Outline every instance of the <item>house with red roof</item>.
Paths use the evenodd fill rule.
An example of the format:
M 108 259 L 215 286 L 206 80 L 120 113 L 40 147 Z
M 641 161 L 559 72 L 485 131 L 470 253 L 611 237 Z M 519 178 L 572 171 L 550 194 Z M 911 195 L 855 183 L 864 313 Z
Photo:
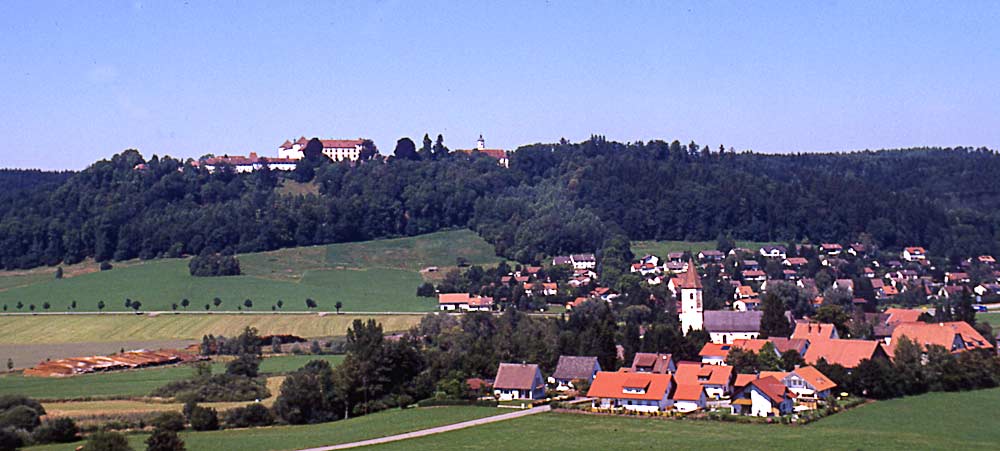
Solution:
M 334 161 L 357 161 L 360 157 L 362 151 L 366 140 L 362 138 L 356 139 L 320 139 L 322 146 L 322 153 L 330 159 Z M 303 152 L 310 140 L 303 136 L 294 141 L 287 140 L 278 147 L 278 157 L 285 158 L 293 160 L 301 160 L 304 156 Z
M 681 362 L 678 366 L 674 378 L 678 386 L 687 384 L 691 385 L 696 384 L 701 386 L 704 390 L 707 397 L 717 399 L 728 397 L 732 392 L 734 376 L 734 367 L 723 365 L 718 365 L 700 364 L 696 362 Z
M 671 354 L 645 353 L 635 353 L 631 367 L 631 371 L 636 372 L 644 372 L 660 374 L 672 374 L 676 372 L 677 368 Z
M 500 363 L 493 386 L 494 394 L 500 401 L 519 399 L 539 400 L 545 398 L 545 381 L 537 364 L 513 363 Z
M 751 380 L 744 388 L 735 395 L 732 404 L 733 414 L 765 417 L 786 415 L 793 412 L 795 394 L 788 389 L 782 382 L 772 376 Z
M 821 359 L 825 359 L 827 363 L 840 365 L 847 369 L 854 369 L 863 359 L 888 358 L 888 355 L 880 342 L 871 340 L 830 339 L 828 340 L 810 340 L 809 348 L 803 357 L 807 364 L 814 365 Z
M 610 409 L 621 409 L 634 411 L 651 412 L 663 411 L 673 406 L 674 402 L 670 397 L 673 386 L 672 376 L 668 374 L 624 372 L 602 372 L 597 373 L 587 393 L 587 397 L 594 398 L 591 405 L 595 408 Z
M 702 385 L 694 383 L 682 383 L 678 382 L 677 386 L 671 398 L 673 402 L 673 406 L 676 411 L 684 413 L 697 411 L 705 408 L 707 400 L 706 390 Z
M 791 337 L 797 339 L 817 340 L 838 339 L 839 337 L 836 328 L 833 324 L 806 322 L 800 322 L 796 324 Z
M 898 324 L 894 330 L 890 339 L 888 353 L 893 355 L 900 339 L 905 336 L 925 350 L 932 345 L 942 346 L 950 352 L 955 353 L 978 349 L 992 349 L 992 345 L 977 331 L 967 323 L 963 321 L 936 323 L 912 322 Z
M 780 380 L 790 390 L 796 395 L 797 401 L 801 402 L 812 399 L 825 399 L 829 397 L 832 389 L 836 388 L 837 384 L 812 366 L 802 366 L 790 372 Z
M 468 293 L 439 293 L 439 311 L 491 311 L 494 303 L 492 297 L 474 296 Z
M 906 247 L 901 254 L 902 259 L 908 262 L 914 262 L 924 260 L 927 258 L 925 249 L 921 247 Z

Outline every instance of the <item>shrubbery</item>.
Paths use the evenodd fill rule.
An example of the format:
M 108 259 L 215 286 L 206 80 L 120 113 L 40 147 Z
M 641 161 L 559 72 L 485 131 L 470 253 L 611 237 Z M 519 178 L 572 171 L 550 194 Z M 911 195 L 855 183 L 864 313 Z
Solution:
M 78 439 L 79 429 L 74 421 L 69 418 L 58 418 L 44 423 L 35 430 L 32 436 L 36 443 L 67 443 L 76 441 Z
M 271 412 L 264 406 L 258 403 L 254 403 L 244 407 L 235 408 L 230 410 L 226 413 L 225 421 L 228 427 L 244 428 L 248 427 L 265 426 L 273 424 L 274 418 Z
M 219 421 L 217 411 L 214 409 L 195 405 L 190 408 L 190 413 L 188 418 L 193 430 L 198 431 L 210 431 L 219 429 Z
M 189 263 L 189 271 L 192 276 L 203 277 L 228 276 L 241 275 L 240 267 L 238 259 L 232 255 L 223 255 L 215 253 L 208 253 L 206 254 L 193 257 Z

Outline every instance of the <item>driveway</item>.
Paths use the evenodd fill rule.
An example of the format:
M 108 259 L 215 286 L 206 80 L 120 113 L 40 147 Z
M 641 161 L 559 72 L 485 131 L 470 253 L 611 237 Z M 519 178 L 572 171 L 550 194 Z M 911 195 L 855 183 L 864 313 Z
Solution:
M 343 444 L 304 449 L 298 451 L 329 451 L 353 448 L 372 445 L 381 444 L 447 432 L 526 416 L 550 411 L 551 407 L 547 405 L 505 414 L 442 426 L 395 435 Z

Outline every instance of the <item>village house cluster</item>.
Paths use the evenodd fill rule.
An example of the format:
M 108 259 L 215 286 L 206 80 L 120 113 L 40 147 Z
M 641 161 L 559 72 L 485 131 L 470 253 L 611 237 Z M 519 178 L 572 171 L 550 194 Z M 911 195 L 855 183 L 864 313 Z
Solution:
M 238 173 L 247 173 L 257 171 L 266 165 L 270 170 L 291 171 L 295 169 L 298 161 L 304 158 L 304 151 L 310 139 L 303 136 L 295 140 L 287 140 L 277 147 L 276 157 L 263 157 L 252 151 L 247 155 L 232 155 L 210 156 L 197 161 L 197 165 L 204 167 L 210 171 L 214 171 L 223 165 L 231 167 Z M 322 146 L 322 154 L 334 162 L 356 162 L 362 157 L 365 143 L 370 141 L 364 138 L 356 139 L 319 139 Z M 498 164 L 503 167 L 509 167 L 509 152 L 502 149 L 490 149 L 486 147 L 485 140 L 481 134 L 474 149 L 455 150 L 468 155 L 481 154 L 496 159 Z
M 930 299 L 973 295 L 977 301 L 991 301 L 1000 278 L 994 258 L 980 255 L 945 271 L 936 267 L 921 247 L 907 247 L 895 257 L 882 262 L 885 255 L 858 243 L 845 246 L 829 243 L 816 246 L 797 246 L 792 254 L 783 246 L 763 246 L 757 251 L 736 248 L 728 252 L 707 249 L 696 254 L 670 253 L 665 260 L 648 254 L 631 265 L 631 272 L 642 276 L 649 285 L 665 284 L 677 302 L 678 317 L 684 331 L 705 330 L 711 339 L 699 352 L 700 361 L 675 361 L 671 354 L 637 353 L 630 364 L 616 371 L 605 371 L 593 356 L 561 356 L 553 374 L 546 379 L 537 365 L 529 363 L 501 363 L 494 381 L 475 380 L 476 385 L 491 385 L 492 394 L 499 400 L 536 400 L 546 396 L 546 390 L 586 395 L 595 411 L 673 412 L 682 414 L 726 408 L 734 414 L 764 417 L 782 416 L 824 407 L 831 396 L 837 396 L 837 385 L 817 368 L 817 364 L 838 365 L 850 373 L 864 360 L 891 359 L 900 340 L 905 336 L 925 351 L 934 344 L 954 353 L 993 348 L 989 341 L 965 321 L 923 322 L 924 309 L 890 308 L 880 312 L 863 312 L 867 303 L 886 302 L 912 289 Z M 874 324 L 872 336 L 866 339 L 841 338 L 836 326 L 786 314 L 794 329 L 790 336 L 761 338 L 760 294 L 784 282 L 812 294 L 812 303 L 818 307 L 824 304 L 824 294 L 837 291 L 849 294 L 857 316 Z M 592 254 L 553 257 L 552 265 L 572 268 L 569 280 L 557 282 L 538 280 L 533 276 L 545 271 L 542 267 L 525 267 L 504 277 L 504 282 L 516 282 L 535 295 L 552 295 L 562 287 L 589 286 L 596 280 L 596 260 Z M 729 362 L 730 353 L 738 349 L 754 353 L 773 352 L 776 359 L 793 349 L 805 362 L 790 371 L 765 371 L 740 375 Z M 714 266 L 722 282 L 733 288 L 725 310 L 703 310 L 704 282 L 699 272 Z M 613 290 L 598 287 L 585 296 L 567 302 L 567 311 L 584 302 L 614 302 Z M 457 298 L 474 311 L 475 299 L 467 295 L 441 294 L 442 310 L 454 310 L 445 306 Z M 814 275 L 821 271 L 830 275 L 829 286 L 821 292 Z M 858 285 L 863 279 L 872 289 L 864 298 Z

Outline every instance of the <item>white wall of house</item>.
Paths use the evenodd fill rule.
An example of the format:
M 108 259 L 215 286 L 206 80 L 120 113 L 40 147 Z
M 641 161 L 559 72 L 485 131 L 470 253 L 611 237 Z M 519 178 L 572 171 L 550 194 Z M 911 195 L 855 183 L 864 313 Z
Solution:
M 640 400 L 628 399 L 602 398 L 592 401 L 592 406 L 608 409 L 611 408 L 621 408 L 625 410 L 644 412 L 651 412 L 664 411 L 668 407 L 675 404 L 671 401 L 665 393 L 663 400 Z
M 759 337 L 759 332 L 753 331 L 754 332 L 747 331 L 745 332 L 710 332 L 710 338 L 713 343 L 720 344 L 730 344 L 737 339 L 755 339 Z
M 728 395 L 731 391 L 728 386 L 720 385 L 702 384 L 703 388 L 708 398 L 721 398 Z
M 703 394 L 701 399 L 696 401 L 680 400 L 675 400 L 673 405 L 675 410 L 682 412 L 690 412 L 705 408 L 705 399 Z
M 702 364 L 717 365 L 723 365 L 726 357 L 720 356 L 702 356 Z

